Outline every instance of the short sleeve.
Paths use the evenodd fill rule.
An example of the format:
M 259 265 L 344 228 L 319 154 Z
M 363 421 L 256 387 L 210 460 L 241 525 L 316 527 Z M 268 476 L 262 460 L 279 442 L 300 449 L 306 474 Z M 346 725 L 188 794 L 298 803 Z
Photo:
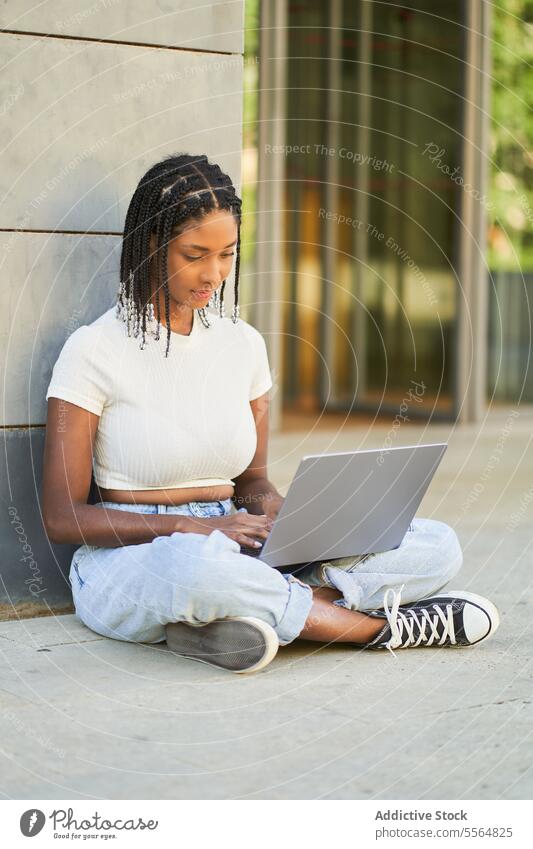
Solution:
M 87 326 L 78 327 L 66 341 L 54 366 L 51 379 L 46 394 L 46 400 L 53 397 L 68 401 L 97 415 L 101 415 L 103 408 L 110 395 L 109 376 L 105 365 L 106 359 L 97 339 Z
M 265 341 L 261 333 L 252 327 L 253 333 L 255 355 L 249 397 L 250 401 L 260 396 L 272 387 L 273 383 L 271 376 L 267 350 Z

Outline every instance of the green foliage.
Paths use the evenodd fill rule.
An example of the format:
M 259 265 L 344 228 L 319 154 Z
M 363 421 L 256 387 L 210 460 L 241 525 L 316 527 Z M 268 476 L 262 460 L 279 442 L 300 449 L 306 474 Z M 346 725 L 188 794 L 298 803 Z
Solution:
M 532 271 L 533 267 L 533 0 L 496 0 L 492 7 L 492 76 L 490 165 L 490 200 L 493 208 L 489 215 L 490 220 L 488 261 L 491 269 Z

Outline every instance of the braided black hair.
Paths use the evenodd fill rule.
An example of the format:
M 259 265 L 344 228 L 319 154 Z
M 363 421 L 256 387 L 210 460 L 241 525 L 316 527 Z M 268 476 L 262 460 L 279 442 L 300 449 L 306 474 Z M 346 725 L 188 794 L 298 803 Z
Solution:
M 192 220 L 200 220 L 213 211 L 224 210 L 230 211 L 238 224 L 235 270 L 234 303 L 232 319 L 236 324 L 239 314 L 238 295 L 240 254 L 241 199 L 237 196 L 232 181 L 216 163 L 211 163 L 205 155 L 178 154 L 169 156 L 150 168 L 139 182 L 128 207 L 123 236 L 120 266 L 121 287 L 117 299 L 117 315 L 127 323 L 127 333 L 136 336 L 142 331 L 141 349 L 145 347 L 147 318 L 153 321 L 152 286 L 150 268 L 150 238 L 155 235 L 157 257 L 156 274 L 157 288 L 164 291 L 167 340 L 165 356 L 168 356 L 171 335 L 167 261 L 169 241 L 182 233 Z M 224 280 L 215 302 L 223 316 Z M 158 340 L 161 323 L 160 302 L 157 296 L 157 330 L 154 336 Z M 197 310 L 205 327 L 210 326 L 205 307 Z

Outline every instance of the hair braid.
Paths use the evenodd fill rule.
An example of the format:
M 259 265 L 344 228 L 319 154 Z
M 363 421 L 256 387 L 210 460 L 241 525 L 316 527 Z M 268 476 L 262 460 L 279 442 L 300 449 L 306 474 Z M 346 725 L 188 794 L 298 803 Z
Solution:
M 159 285 L 164 284 L 165 276 L 165 269 L 167 268 L 168 254 L 168 243 L 172 228 L 172 222 L 169 216 L 163 220 L 163 228 L 160 270 L 161 277 Z M 168 285 L 164 286 L 165 304 L 165 317 L 167 328 L 167 342 L 165 356 L 168 356 L 171 335 L 170 318 L 170 302 Z

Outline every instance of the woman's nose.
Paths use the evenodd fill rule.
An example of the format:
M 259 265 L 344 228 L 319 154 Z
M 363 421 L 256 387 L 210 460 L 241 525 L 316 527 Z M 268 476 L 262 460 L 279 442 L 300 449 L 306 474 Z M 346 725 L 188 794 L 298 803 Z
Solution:
M 211 262 L 208 257 L 206 263 L 205 263 L 200 276 L 201 284 L 210 286 L 214 288 L 218 287 L 222 281 L 222 268 L 219 260 L 215 257 Z

